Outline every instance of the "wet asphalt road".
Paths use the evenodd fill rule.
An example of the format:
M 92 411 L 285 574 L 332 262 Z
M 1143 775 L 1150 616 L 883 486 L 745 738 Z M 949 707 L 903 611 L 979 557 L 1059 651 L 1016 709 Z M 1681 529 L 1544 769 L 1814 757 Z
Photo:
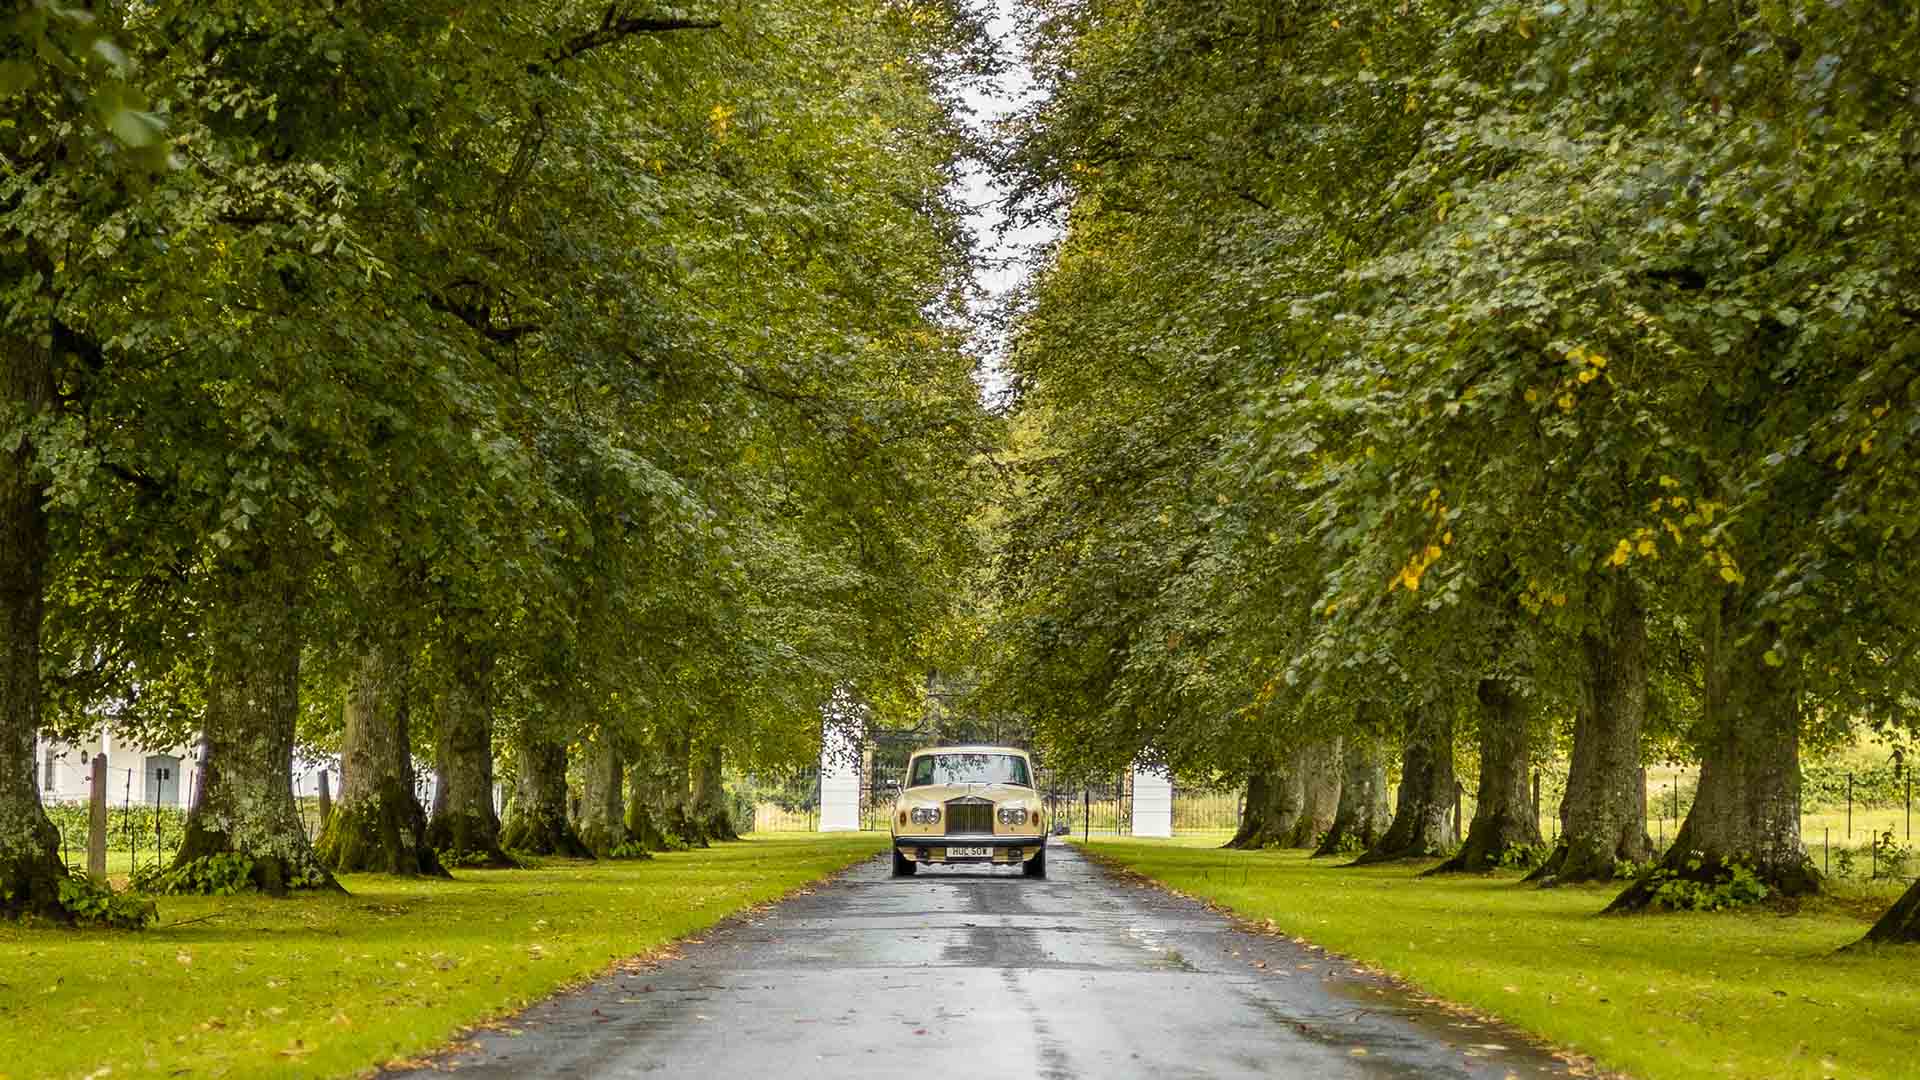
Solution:
M 1028 881 L 1015 870 L 943 868 L 896 880 L 878 859 L 769 910 L 724 922 L 662 966 L 635 966 L 532 1008 L 497 1029 L 477 1032 L 434 1065 L 473 1077 L 943 1077 L 988 1078 L 1173 1077 L 1524 1077 L 1567 1075 L 1560 1063 L 1514 1034 L 1434 1010 L 1312 948 L 1270 935 L 1244 932 L 1197 903 L 1114 877 L 1056 841 L 1049 849 L 1050 879 Z

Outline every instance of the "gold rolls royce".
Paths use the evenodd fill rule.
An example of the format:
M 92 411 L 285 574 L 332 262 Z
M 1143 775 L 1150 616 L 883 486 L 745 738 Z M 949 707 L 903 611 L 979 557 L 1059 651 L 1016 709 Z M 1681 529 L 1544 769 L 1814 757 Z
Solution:
M 1046 833 L 1041 799 L 1033 784 L 1031 760 L 1023 750 L 992 746 L 948 746 L 918 750 L 909 757 L 905 782 L 891 816 L 893 873 L 896 877 L 913 875 L 919 865 L 973 864 L 1021 866 L 1026 877 L 1045 878 Z

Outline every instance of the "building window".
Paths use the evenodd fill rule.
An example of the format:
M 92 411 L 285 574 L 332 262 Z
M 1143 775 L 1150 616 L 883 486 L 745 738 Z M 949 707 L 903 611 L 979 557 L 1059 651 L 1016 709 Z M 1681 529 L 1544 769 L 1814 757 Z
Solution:
M 56 784 L 55 768 L 56 760 L 56 755 L 54 750 L 50 748 L 44 754 L 43 781 L 43 791 L 54 791 Z

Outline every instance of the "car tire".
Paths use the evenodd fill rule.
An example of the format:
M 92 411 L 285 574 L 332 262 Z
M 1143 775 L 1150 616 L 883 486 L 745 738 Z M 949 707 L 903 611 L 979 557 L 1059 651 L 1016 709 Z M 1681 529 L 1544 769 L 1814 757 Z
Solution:
M 1044 845 L 1034 856 L 1023 864 L 1023 875 L 1030 878 L 1040 878 L 1044 879 L 1047 875 L 1046 870 L 1046 849 Z
M 892 877 L 912 877 L 917 869 L 917 864 L 911 859 L 905 857 L 896 847 L 892 854 Z

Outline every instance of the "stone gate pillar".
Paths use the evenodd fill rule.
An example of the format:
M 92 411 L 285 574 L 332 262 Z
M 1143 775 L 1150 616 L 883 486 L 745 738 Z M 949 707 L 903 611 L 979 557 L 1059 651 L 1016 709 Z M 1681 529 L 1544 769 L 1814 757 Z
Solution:
M 1172 787 L 1170 778 L 1152 770 L 1137 768 L 1132 773 L 1132 835 L 1136 837 L 1172 837 Z
M 818 832 L 856 831 L 860 829 L 861 769 L 854 735 L 842 725 L 830 723 L 824 725 L 820 770 L 820 799 Z

